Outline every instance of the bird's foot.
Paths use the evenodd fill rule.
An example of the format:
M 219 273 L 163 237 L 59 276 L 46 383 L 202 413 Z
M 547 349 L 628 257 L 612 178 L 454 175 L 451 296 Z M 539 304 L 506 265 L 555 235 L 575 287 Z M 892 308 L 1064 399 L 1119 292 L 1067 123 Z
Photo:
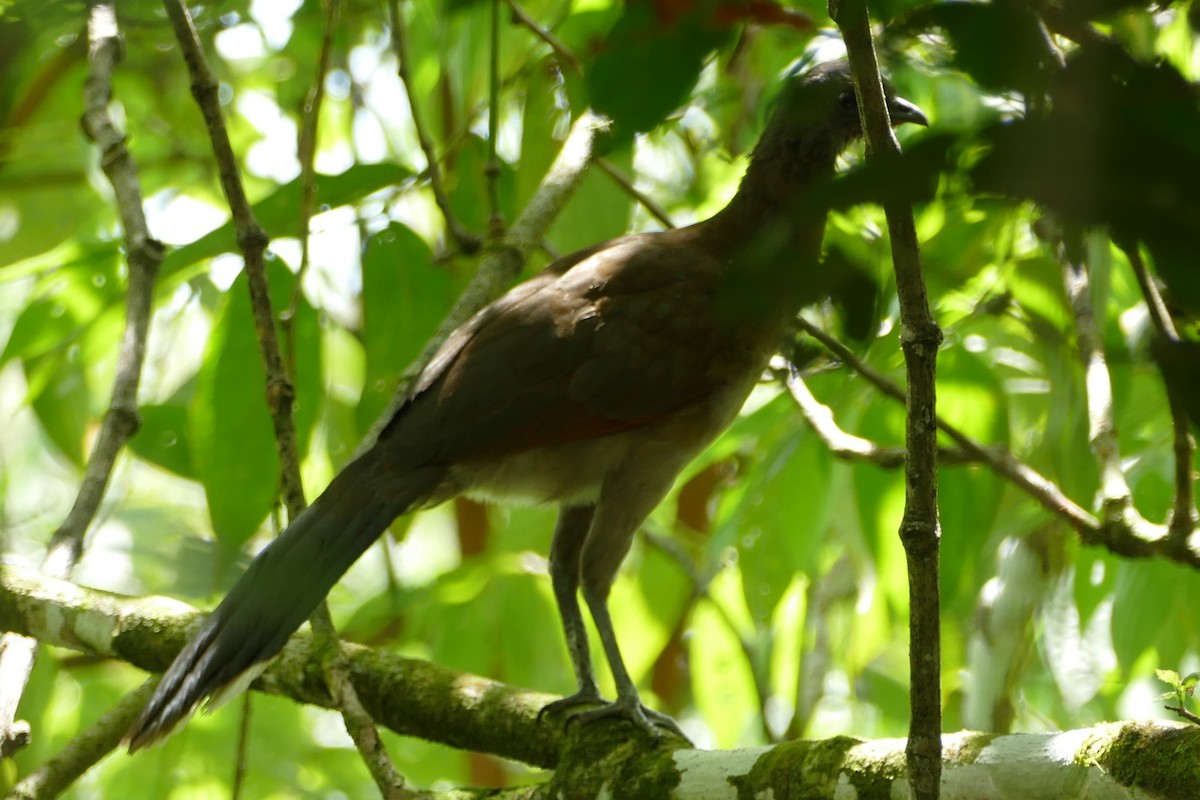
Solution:
M 597 708 L 575 712 L 568 720 L 568 724 L 575 723 L 587 724 L 597 720 L 616 717 L 627 720 L 651 737 L 656 739 L 662 737 L 664 729 L 690 743 L 690 741 L 673 718 L 643 705 L 635 694 L 628 698 L 621 698 Z
M 605 701 L 595 686 L 582 687 L 573 694 L 548 703 L 538 711 L 538 721 L 549 715 L 554 715 L 564 712 L 573 712 L 581 706 L 590 705 L 604 705 Z

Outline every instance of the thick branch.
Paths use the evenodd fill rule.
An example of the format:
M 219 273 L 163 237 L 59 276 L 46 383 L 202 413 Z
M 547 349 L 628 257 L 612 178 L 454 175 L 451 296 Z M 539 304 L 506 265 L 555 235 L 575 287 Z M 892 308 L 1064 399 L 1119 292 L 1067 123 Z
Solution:
M 865 798 L 903 795 L 895 769 L 906 742 L 901 739 L 866 742 L 848 737 L 728 751 L 695 751 L 630 741 L 629 729 L 619 723 L 579 729 L 565 738 L 559 720 L 537 721 L 538 711 L 549 697 L 417 660 L 346 644 L 352 678 L 371 714 L 394 730 L 465 749 L 492 753 L 556 770 L 553 783 L 505 796 L 514 798 L 591 797 L 612 796 L 697 800 L 736 784 L 746 796 L 790 796 L 800 784 L 813 797 L 855 796 Z M 1128 786 L 1133 775 L 1141 786 L 1154 786 L 1163 797 L 1191 797 L 1196 773 L 1179 765 L 1180 754 L 1200 751 L 1200 728 L 1162 723 L 1125 723 L 1051 734 L 994 735 L 965 733 L 944 736 L 944 800 L 1062 800 L 1062 786 L 1087 786 L 1092 793 L 1116 800 L 1144 797 L 1144 791 Z M 162 598 L 129 598 L 79 587 L 28 569 L 8 566 L 0 570 L 0 627 L 81 652 L 125 660 L 148 670 L 164 669 L 197 624 L 199 615 L 186 605 Z M 309 636 L 295 636 L 255 688 L 326 707 L 331 706 Z M 612 781 L 636 781 L 639 775 L 654 779 L 637 787 Z

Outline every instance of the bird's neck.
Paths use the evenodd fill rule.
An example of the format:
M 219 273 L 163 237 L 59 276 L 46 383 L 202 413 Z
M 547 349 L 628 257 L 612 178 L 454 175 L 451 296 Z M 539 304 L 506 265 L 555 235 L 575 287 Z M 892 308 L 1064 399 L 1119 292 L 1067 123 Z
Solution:
M 731 281 L 742 285 L 742 290 L 759 298 L 746 298 L 750 305 L 766 312 L 768 306 L 790 315 L 800 306 L 824 295 L 818 267 L 826 215 L 823 204 L 813 194 L 833 173 L 838 147 L 819 141 L 806 141 L 767 135 L 757 145 L 739 189 L 728 205 L 713 217 L 697 226 L 706 248 L 728 264 Z
M 820 185 L 833 174 L 837 153 L 835 145 L 815 133 L 808 136 L 792 137 L 767 132 L 753 152 L 746 172 L 736 194 L 727 206 L 704 225 L 713 228 L 711 235 L 732 243 L 749 241 L 782 224 L 793 231 L 792 238 L 801 237 L 800 241 L 787 244 L 807 244 L 814 227 L 823 228 L 825 214 L 819 203 L 811 196 L 814 185 Z

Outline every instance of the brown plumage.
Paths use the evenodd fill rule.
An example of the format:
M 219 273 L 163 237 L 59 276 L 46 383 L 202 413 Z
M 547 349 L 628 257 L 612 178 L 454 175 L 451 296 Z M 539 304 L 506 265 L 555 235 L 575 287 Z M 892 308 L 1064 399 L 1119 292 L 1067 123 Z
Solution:
M 460 495 L 509 502 L 558 503 L 562 509 L 549 556 L 553 583 L 579 688 L 576 694 L 547 706 L 550 712 L 601 702 L 576 594 L 581 590 L 597 626 L 618 690 L 617 701 L 575 714 L 576 720 L 619 715 L 654 733 L 656 723 L 677 731 L 671 719 L 644 707 L 623 665 L 605 600 L 635 532 L 687 463 L 733 420 L 799 307 L 822 297 L 818 265 L 825 213 L 804 191 L 832 173 L 837 155 L 861 132 L 848 68 L 841 61 L 787 80 L 735 198 L 708 221 L 677 230 L 626 236 L 567 256 L 491 304 L 454 332 L 419 377 L 410 398 L 383 430 L 374 446 L 342 471 L 319 498 L 262 552 L 173 664 L 126 740 L 132 751 L 167 736 L 206 697 L 220 698 L 242 687 L 280 648 L 346 570 L 398 514 Z M 926 124 L 920 110 L 888 92 L 892 120 Z

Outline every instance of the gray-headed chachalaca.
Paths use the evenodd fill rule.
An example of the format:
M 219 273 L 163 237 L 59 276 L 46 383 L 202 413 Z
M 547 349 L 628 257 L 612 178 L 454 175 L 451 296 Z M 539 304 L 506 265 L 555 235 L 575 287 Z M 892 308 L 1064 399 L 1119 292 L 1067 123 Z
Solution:
M 818 267 L 826 212 L 805 191 L 833 174 L 837 155 L 862 132 L 849 67 L 838 61 L 786 80 L 735 198 L 713 218 L 681 229 L 626 236 L 568 255 L 491 304 L 454 332 L 419 376 L 406 403 L 398 410 L 370 449 L 343 469 L 319 498 L 261 553 L 176 659 L 126 739 L 131 751 L 165 737 L 207 697 L 221 698 L 243 687 L 277 653 L 339 578 L 398 515 L 460 495 L 506 502 L 557 503 L 561 509 L 550 551 L 550 573 L 578 685 L 578 692 L 547 707 L 554 710 L 601 703 L 576 592 L 581 591 L 595 623 L 617 686 L 616 701 L 574 714 L 577 720 L 619 715 L 654 734 L 655 723 L 676 729 L 670 718 L 646 708 L 624 666 L 605 601 L 634 533 L 689 461 L 733 420 L 802 306 L 822 296 Z M 887 91 L 892 122 L 927 123 L 920 109 Z

